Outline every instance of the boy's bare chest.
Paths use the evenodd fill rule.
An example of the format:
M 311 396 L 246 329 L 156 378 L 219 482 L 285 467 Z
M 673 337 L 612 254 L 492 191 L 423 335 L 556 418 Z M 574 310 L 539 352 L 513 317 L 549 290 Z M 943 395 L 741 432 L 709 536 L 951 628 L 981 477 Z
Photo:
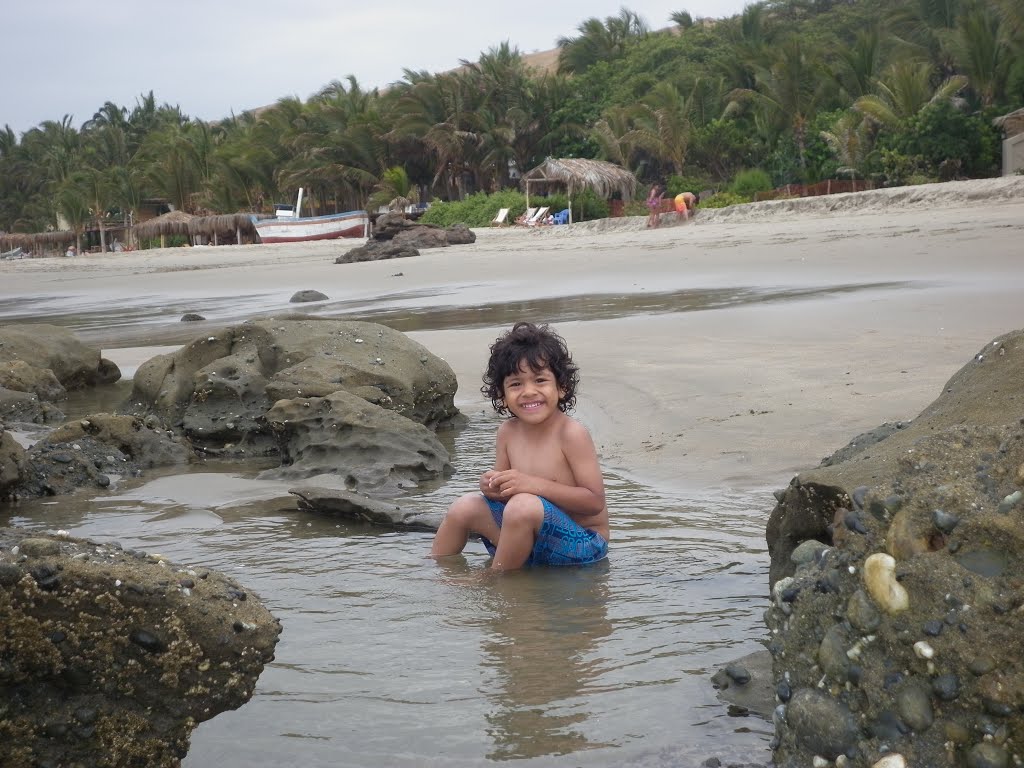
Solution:
M 570 484 L 574 481 L 573 473 L 561 448 L 557 443 L 526 440 L 511 440 L 507 446 L 508 455 L 511 468 L 533 475 L 558 482 Z

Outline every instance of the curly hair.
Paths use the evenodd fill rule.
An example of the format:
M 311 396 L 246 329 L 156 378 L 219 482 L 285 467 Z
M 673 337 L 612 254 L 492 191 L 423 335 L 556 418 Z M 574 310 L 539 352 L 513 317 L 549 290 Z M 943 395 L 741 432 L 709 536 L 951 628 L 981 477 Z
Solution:
M 490 398 L 493 407 L 500 415 L 507 415 L 508 411 L 503 394 L 504 379 L 519 371 L 522 361 L 535 373 L 546 366 L 552 371 L 561 394 L 558 405 L 559 411 L 568 412 L 575 407 L 576 391 L 579 381 L 578 368 L 574 363 L 563 338 L 545 324 L 540 326 L 527 322 L 518 322 L 491 345 L 488 365 L 483 377 L 482 394 Z

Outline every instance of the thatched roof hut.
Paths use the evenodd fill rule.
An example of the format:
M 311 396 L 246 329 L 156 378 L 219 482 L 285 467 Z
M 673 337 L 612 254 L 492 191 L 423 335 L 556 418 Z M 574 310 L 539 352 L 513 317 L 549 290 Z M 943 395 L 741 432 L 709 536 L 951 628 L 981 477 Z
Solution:
M 159 236 L 161 240 L 161 247 L 166 247 L 166 235 L 189 235 L 189 223 L 196 217 L 183 211 L 174 210 L 135 225 L 133 231 L 138 240 L 153 238 Z
M 616 192 L 625 200 L 630 200 L 637 190 L 638 182 L 635 175 L 631 172 L 607 161 L 571 158 L 565 159 L 547 158 L 543 163 L 525 174 L 523 179 L 528 182 L 545 182 L 561 184 L 567 188 L 570 197 L 580 190 L 591 189 L 597 194 L 605 198 L 611 198 Z
M 188 231 L 194 237 L 198 235 L 206 237 L 213 245 L 217 245 L 219 237 L 223 235 L 234 235 L 236 243 L 241 243 L 243 234 L 255 238 L 256 231 L 250 213 L 235 213 L 195 217 L 188 223 Z

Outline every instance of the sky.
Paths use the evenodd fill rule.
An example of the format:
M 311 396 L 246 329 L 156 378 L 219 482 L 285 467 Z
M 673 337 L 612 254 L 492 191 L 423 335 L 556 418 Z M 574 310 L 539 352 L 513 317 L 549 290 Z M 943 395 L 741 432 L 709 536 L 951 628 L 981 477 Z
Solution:
M 77 129 L 108 101 L 130 110 L 151 90 L 158 104 L 176 105 L 190 117 L 212 122 L 292 96 L 305 100 L 335 79 L 344 83 L 351 74 L 365 90 L 402 80 L 404 69 L 436 73 L 450 70 L 507 41 L 524 54 L 553 49 L 558 38 L 575 36 L 584 19 L 617 16 L 623 6 L 640 15 L 652 30 L 669 26 L 672 12 L 687 11 L 694 18 L 724 18 L 740 13 L 749 0 L 564 0 L 541 4 L 476 0 L 390 0 L 374 4 L 349 0 L 303 0 L 290 7 L 281 0 L 183 0 L 162 4 L 132 0 L 106 0 L 100 4 L 71 0 L 31 0 L 12 4 L 3 14 L 4 87 L 0 92 L 0 127 L 9 126 L 17 136 L 47 120 L 59 122 L 68 114 Z

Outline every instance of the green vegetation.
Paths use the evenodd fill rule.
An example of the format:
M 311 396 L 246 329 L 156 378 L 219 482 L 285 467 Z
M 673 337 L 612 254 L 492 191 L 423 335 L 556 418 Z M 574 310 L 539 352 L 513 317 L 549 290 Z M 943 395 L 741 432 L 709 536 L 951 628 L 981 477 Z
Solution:
M 305 187 L 305 212 L 315 214 L 377 206 L 397 199 L 436 203 L 427 220 L 486 225 L 501 206 L 521 214 L 526 203 L 515 189 L 518 177 L 548 156 L 605 158 L 636 172 L 643 185 L 667 180 L 668 191 L 732 190 L 701 201 L 705 208 L 764 188 L 838 178 L 870 179 L 880 185 L 997 174 L 1001 139 L 990 120 L 1024 105 L 1024 7 L 1019 0 L 947 0 L 937 3 L 890 0 L 765 0 L 726 20 L 699 19 L 681 10 L 668 19 L 646 20 L 624 8 L 618 16 L 581 21 L 577 35 L 562 39 L 558 72 L 538 73 L 507 43 L 454 71 L 438 74 L 406 70 L 403 80 L 383 92 L 363 89 L 353 77 L 329 83 L 306 101 L 288 97 L 265 109 L 207 125 L 146 94 L 131 109 L 108 102 L 78 127 L 67 114 L 16 136 L 8 126 L 0 131 L 0 231 L 35 232 L 66 225 L 79 232 L 115 220 L 131 221 L 145 199 L 161 198 L 190 213 L 267 211 Z M 583 197 L 583 218 L 600 216 L 607 203 Z

